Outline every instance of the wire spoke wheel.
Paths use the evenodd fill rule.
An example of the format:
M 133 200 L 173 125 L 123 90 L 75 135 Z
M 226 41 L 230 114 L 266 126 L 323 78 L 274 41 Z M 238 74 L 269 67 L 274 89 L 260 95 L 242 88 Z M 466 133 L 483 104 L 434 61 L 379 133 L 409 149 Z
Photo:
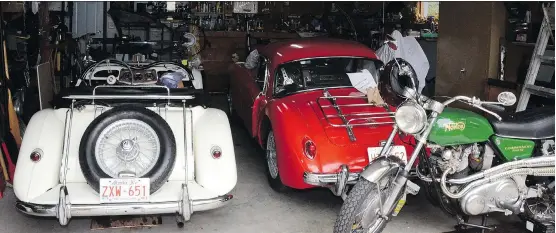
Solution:
M 277 156 L 276 149 L 276 145 L 274 136 L 273 132 L 268 135 L 267 146 L 266 155 L 268 168 L 270 174 L 273 179 L 276 179 L 278 175 Z
M 382 178 L 369 195 L 365 200 L 356 213 L 354 223 L 352 227 L 355 231 L 353 232 L 374 232 L 380 228 L 384 221 L 383 217 L 380 217 L 381 205 L 389 196 L 390 192 L 391 183 L 394 177 L 393 174 L 388 174 Z
M 377 233 L 382 231 L 386 225 L 387 221 L 381 215 L 382 208 L 381 207 L 385 200 L 391 196 L 391 189 L 394 179 L 396 178 L 397 170 L 392 170 L 386 174 L 376 183 L 371 182 L 365 179 L 360 179 L 351 192 L 343 204 L 339 215 L 334 227 L 334 233 Z
M 111 124 L 102 131 L 96 143 L 95 150 L 96 160 L 102 170 L 111 177 L 122 177 L 127 175 L 131 175 L 135 177 L 142 177 L 153 168 L 159 158 L 160 150 L 160 142 L 156 133 L 149 125 L 141 121 L 132 119 L 126 119 L 117 121 Z
M 138 105 L 123 105 L 109 109 L 95 118 L 89 125 L 81 138 L 79 149 L 79 163 L 84 176 L 87 182 L 96 192 L 100 192 L 100 180 L 108 178 L 148 178 L 150 182 L 150 192 L 154 193 L 165 184 L 173 169 L 176 159 L 176 143 L 172 130 L 164 118 L 153 111 Z

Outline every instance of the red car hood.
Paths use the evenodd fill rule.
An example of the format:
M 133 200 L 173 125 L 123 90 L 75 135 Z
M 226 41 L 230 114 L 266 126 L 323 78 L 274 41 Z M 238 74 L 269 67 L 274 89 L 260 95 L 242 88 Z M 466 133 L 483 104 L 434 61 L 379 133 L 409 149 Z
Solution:
M 380 141 L 386 140 L 390 134 L 393 126 L 393 119 L 383 107 L 372 106 L 368 104 L 366 98 L 347 98 L 337 97 L 335 101 L 346 121 L 353 125 L 352 130 L 355 141 L 351 140 L 346 125 L 337 110 L 329 99 L 320 98 L 324 96 L 324 90 L 315 90 L 290 96 L 282 99 L 282 104 L 290 108 L 296 108 L 306 121 L 310 130 L 318 130 L 313 127 L 321 127 L 325 133 L 330 142 L 338 146 L 342 146 L 358 144 L 368 146 L 380 146 Z M 363 94 L 354 88 L 333 88 L 327 91 L 333 96 L 361 96 Z M 383 123 L 379 125 L 355 126 L 358 124 L 368 124 L 370 123 Z M 390 111 L 395 112 L 394 107 Z

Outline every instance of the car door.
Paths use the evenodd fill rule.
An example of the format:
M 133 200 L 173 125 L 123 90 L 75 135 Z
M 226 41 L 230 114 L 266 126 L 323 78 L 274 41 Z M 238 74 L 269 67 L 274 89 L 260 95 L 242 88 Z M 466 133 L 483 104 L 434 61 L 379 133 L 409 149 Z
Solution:
M 257 95 L 254 101 L 253 105 L 252 116 L 251 131 L 254 137 L 257 136 L 263 117 L 265 116 L 265 111 L 267 104 L 271 101 L 272 97 L 271 91 L 267 91 L 271 88 L 272 76 L 270 72 L 270 64 L 266 61 L 266 68 L 260 71 L 260 78 L 264 77 L 264 79 L 261 92 Z M 265 136 L 263 135 L 258 135 L 259 136 Z
M 265 82 L 268 76 L 268 67 L 267 60 L 262 54 L 259 58 L 259 63 L 256 74 L 252 81 L 247 83 L 249 83 L 245 92 L 246 100 L 250 105 L 250 110 L 248 115 L 247 113 L 244 119 L 245 125 L 251 135 L 255 136 L 256 131 L 253 126 L 258 122 L 258 118 L 260 109 L 259 106 L 260 98 L 264 96 L 263 94 L 265 89 Z

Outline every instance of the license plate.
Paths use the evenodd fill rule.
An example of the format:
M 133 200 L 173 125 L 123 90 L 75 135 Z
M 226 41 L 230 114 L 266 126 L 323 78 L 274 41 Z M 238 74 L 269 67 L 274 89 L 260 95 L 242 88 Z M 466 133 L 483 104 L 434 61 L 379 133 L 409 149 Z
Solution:
M 391 155 L 398 157 L 403 161 L 407 163 L 407 155 L 406 150 L 404 146 L 396 145 L 398 146 L 392 146 L 389 153 L 386 154 Z M 375 160 L 380 154 L 380 151 L 381 153 L 383 147 L 369 147 L 368 150 L 368 154 L 369 160 L 370 162 Z
M 104 178 L 100 180 L 100 191 L 99 189 L 100 201 L 102 203 L 114 203 L 137 202 L 145 202 L 149 201 L 150 193 L 150 178 L 137 178 L 115 179 L 108 179 Z

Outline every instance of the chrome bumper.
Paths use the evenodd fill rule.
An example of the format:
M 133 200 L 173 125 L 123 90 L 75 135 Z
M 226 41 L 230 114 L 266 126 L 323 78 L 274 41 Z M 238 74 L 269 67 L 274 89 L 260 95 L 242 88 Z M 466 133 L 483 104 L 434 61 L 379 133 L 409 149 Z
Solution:
M 111 204 L 87 205 L 80 205 L 72 204 L 69 208 L 70 216 L 75 217 L 104 216 L 127 215 L 163 214 L 173 214 L 180 213 L 182 208 L 182 202 L 177 201 L 175 202 L 147 203 L 133 203 Z M 21 212 L 28 215 L 43 217 L 56 217 L 59 210 L 58 205 L 41 205 L 16 201 L 16 209 Z M 232 195 L 225 195 L 214 198 L 197 200 L 191 200 L 191 212 L 203 211 L 221 207 L 227 204 L 233 197 Z
M 341 165 L 339 173 L 328 173 L 324 174 L 320 173 L 313 173 L 305 172 L 303 178 L 304 182 L 311 185 L 330 188 L 333 193 L 337 196 L 341 196 L 344 194 L 345 188 L 348 184 L 355 184 L 359 178 L 359 173 L 350 173 L 348 167 L 345 165 Z

